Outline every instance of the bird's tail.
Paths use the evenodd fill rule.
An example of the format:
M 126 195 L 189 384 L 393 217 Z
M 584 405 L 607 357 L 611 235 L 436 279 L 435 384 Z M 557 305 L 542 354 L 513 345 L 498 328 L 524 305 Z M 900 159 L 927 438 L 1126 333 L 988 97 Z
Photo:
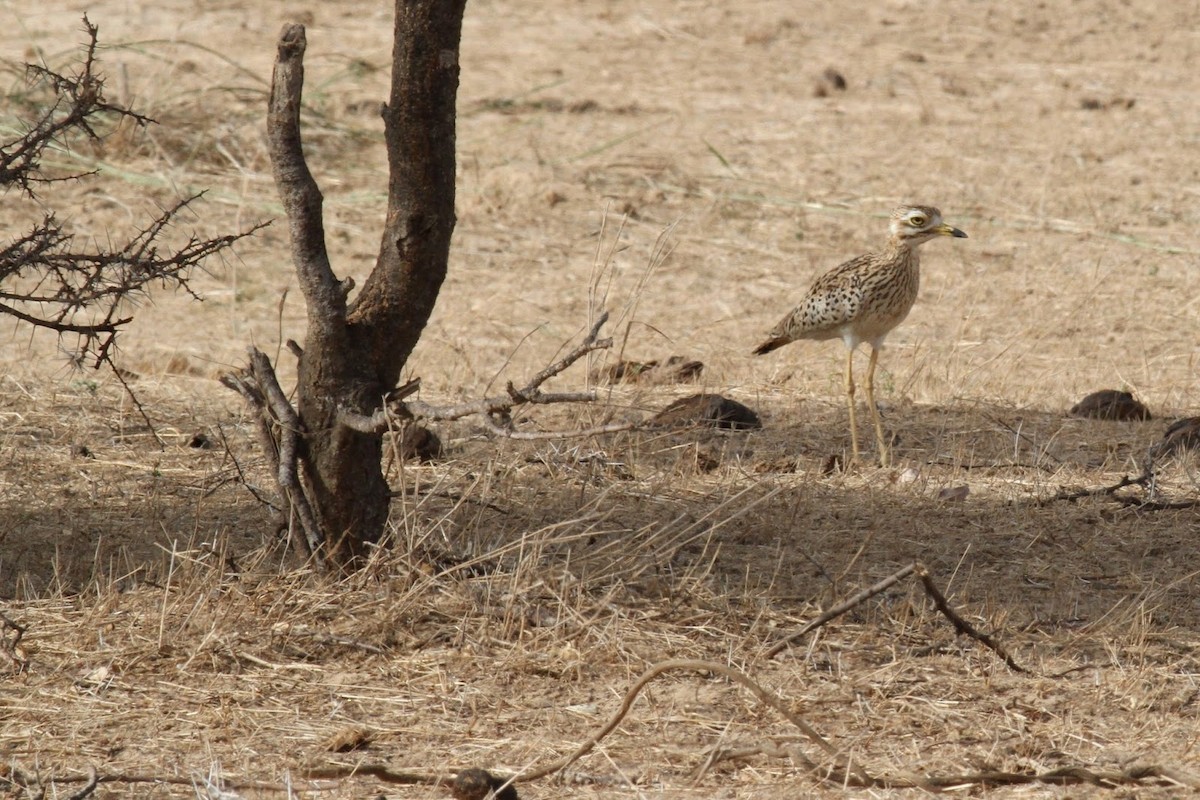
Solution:
M 773 351 L 789 343 L 791 340 L 781 337 L 777 337 L 766 341 L 754 349 L 753 355 L 763 355 Z

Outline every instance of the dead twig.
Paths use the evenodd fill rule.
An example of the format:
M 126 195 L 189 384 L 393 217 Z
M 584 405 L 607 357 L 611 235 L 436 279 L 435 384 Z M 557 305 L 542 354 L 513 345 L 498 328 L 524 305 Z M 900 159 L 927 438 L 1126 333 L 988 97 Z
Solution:
M 1108 497 L 1121 506 L 1141 511 L 1157 511 L 1190 509 L 1200 507 L 1200 498 L 1172 501 L 1158 500 L 1153 457 L 1140 475 L 1134 478 L 1125 475 L 1115 484 L 1107 486 L 1061 491 L 1050 497 L 1039 500 L 1037 505 L 1042 506 L 1059 501 L 1073 502 L 1080 499 L 1091 497 Z M 1147 497 L 1140 497 L 1127 494 L 1117 494 L 1120 490 L 1130 486 L 1140 486 L 1146 490 Z
M 511 412 L 521 405 L 591 402 L 596 400 L 596 392 L 545 392 L 540 388 L 547 380 L 560 374 L 581 358 L 594 351 L 611 347 L 611 338 L 599 339 L 599 331 L 609 318 L 606 311 L 599 318 L 579 345 L 559 359 L 538 372 L 521 389 L 508 381 L 505 396 L 493 396 L 454 405 L 441 406 L 405 399 L 420 389 L 420 379 L 414 379 L 389 393 L 381 407 L 371 414 L 356 413 L 344 408 L 338 411 L 338 422 L 362 434 L 382 434 L 393 428 L 392 421 L 398 418 L 406 420 L 449 421 L 473 415 L 481 415 L 488 430 L 498 436 L 522 440 L 556 439 L 567 437 L 584 437 L 631 430 L 637 423 L 614 423 L 572 431 L 527 432 L 513 430 Z
M 345 408 L 338 409 L 338 422 L 358 432 L 366 434 L 382 434 L 393 429 L 392 421 L 396 418 L 412 419 L 402 401 L 420 389 L 421 380 L 417 378 L 407 382 L 393 390 L 385 397 L 382 406 L 370 415 L 353 412 Z
M 1008 667 L 1019 673 L 1029 673 L 1026 669 L 1020 666 L 992 636 L 979 631 L 954 611 L 943 594 L 933 581 L 926 567 L 919 562 L 914 562 L 853 596 L 846 601 L 824 612 L 815 619 L 770 647 L 764 657 L 772 658 L 798 639 L 885 590 L 906 577 L 915 574 L 921 582 L 926 592 L 939 612 L 949 620 L 958 634 L 966 635 L 987 647 L 1003 660 Z
M 252 346 L 249 350 L 250 367 L 239 374 L 226 374 L 221 377 L 221 383 L 241 394 L 255 412 L 256 430 L 261 446 L 271 465 L 279 487 L 285 496 L 286 504 L 295 513 L 300 525 L 302 536 L 301 542 L 310 556 L 320 552 L 325 539 L 310 502 L 299 479 L 298 468 L 302 426 L 298 415 L 281 388 L 273 367 L 266 355 Z
M 1162 501 L 1125 496 L 1114 496 L 1114 500 L 1120 505 L 1140 511 L 1160 511 L 1190 509 L 1200 507 L 1200 498 L 1175 501 Z
M 992 636 L 979 631 L 954 611 L 941 591 L 934 583 L 926 567 L 917 561 L 914 571 L 937 608 L 954 626 L 957 633 L 967 635 L 989 648 L 1004 661 L 1007 666 L 1016 672 L 1028 674 L 1028 670 L 1020 666 Z
M 83 800 L 92 794 L 99 785 L 100 781 L 97 771 L 94 766 L 89 768 L 87 783 L 79 790 L 69 796 L 68 800 Z
M 1158 785 L 1185 787 L 1192 789 L 1200 788 L 1200 777 L 1177 770 L 1150 764 L 1138 764 L 1124 770 L 1093 770 L 1080 766 L 1070 766 L 1042 773 L 1021 773 L 1002 771 L 985 771 L 957 776 L 940 776 L 913 781 L 911 786 L 929 789 L 962 788 L 971 786 L 1030 785 L 1034 784 L 1069 785 L 1091 785 L 1108 788 L 1124 785 L 1142 785 L 1152 781 Z M 892 782 L 887 785 L 892 788 L 903 788 L 906 783 Z
M 179 227 L 180 219 L 202 192 L 177 202 L 127 236 L 112 236 L 112 243 L 76 249 L 77 236 L 49 210 L 38 223 L 0 245 L 0 314 L 78 340 L 69 350 L 74 363 L 112 364 L 116 337 L 133 319 L 122 309 L 155 286 L 174 286 L 196 296 L 190 285 L 190 276 L 210 257 L 226 252 L 234 243 L 262 228 L 265 222 L 240 233 L 208 239 L 192 235 L 182 244 L 172 244 L 170 234 Z M 22 131 L 16 139 L 0 141 L 0 187 L 16 187 L 23 199 L 42 202 L 34 189 L 95 174 L 95 170 L 82 173 L 57 173 L 43 162 L 47 152 L 72 150 L 79 140 L 102 141 L 113 121 L 146 126 L 154 121 L 120 103 L 109 102 L 105 97 L 105 79 L 97 64 L 98 28 L 84 15 L 85 53 L 74 71 L 64 74 L 34 63 L 25 66 L 33 97 L 42 100 L 40 110 L 15 126 Z
M 521 431 L 515 430 L 508 415 L 501 415 L 505 424 L 499 424 L 491 414 L 483 417 L 485 427 L 494 435 L 515 440 L 528 441 L 571 438 L 582 438 L 627 431 L 637 427 L 638 423 L 634 422 L 615 423 L 566 431 Z
M 1063 490 L 1050 497 L 1039 500 L 1037 505 L 1042 506 L 1059 501 L 1073 501 L 1089 497 L 1106 496 L 1114 496 L 1119 490 L 1131 486 L 1147 486 L 1151 481 L 1153 477 L 1148 469 L 1141 475 L 1135 478 L 1125 475 L 1116 483 L 1108 486 L 1071 490 Z
M 740 684 L 748 689 L 764 704 L 776 710 L 810 739 L 838 762 L 839 766 L 826 769 L 825 779 L 841 784 L 860 785 L 872 785 L 874 780 L 858 766 L 854 764 L 786 705 L 779 697 L 768 691 L 743 672 L 719 663 L 693 659 L 677 659 L 658 663 L 646 670 L 627 692 L 618 710 L 608 722 L 568 757 L 548 766 L 517 776 L 523 783 L 561 772 L 589 752 L 617 727 L 628 713 L 641 690 L 660 674 L 674 670 L 682 670 L 714 673 Z M 797 757 L 811 770 L 817 771 L 819 766 L 797 751 Z
M 195 778 L 173 775 L 130 773 L 99 774 L 93 767 L 86 774 L 66 775 L 47 779 L 45 783 L 63 784 L 84 783 L 87 794 L 75 794 L 70 797 L 85 798 L 100 784 L 158 784 L 193 787 L 197 784 Z M 224 779 L 221 784 L 227 789 L 236 791 L 245 790 L 282 793 L 291 798 L 298 787 L 292 784 L 247 780 L 232 780 Z M 361 768 L 357 772 L 348 767 L 343 770 L 346 774 L 334 777 L 351 777 L 355 774 L 370 774 L 370 767 L 365 771 Z M 319 784 L 308 788 L 315 791 L 330 787 Z M 423 782 L 433 784 L 434 780 L 408 781 L 410 783 Z M 94 780 L 96 785 L 91 785 Z
M 882 592 L 913 573 L 918 565 L 914 562 L 855 595 L 844 602 L 824 612 L 801 628 L 785 637 L 766 651 L 765 658 L 771 659 L 787 648 L 790 644 L 833 619 L 845 613 L 861 603 Z
M 407 410 L 414 418 L 435 421 L 448 421 L 476 414 L 507 414 L 520 405 L 529 404 L 545 404 L 569 402 L 592 402 L 597 399 L 594 391 L 562 393 L 549 393 L 541 391 L 541 386 L 549 379 L 558 375 L 584 356 L 594 351 L 611 348 L 612 338 L 599 339 L 599 331 L 609 318 L 608 312 L 603 312 L 583 340 L 561 358 L 538 372 L 522 387 L 518 389 L 509 381 L 505 396 L 486 397 L 479 400 L 448 406 L 437 406 L 417 401 L 404 404 Z
M 923 777 L 873 777 L 859 771 L 865 782 L 855 775 L 828 774 L 827 781 L 863 788 L 918 788 L 928 790 L 956 788 L 1045 784 L 1062 786 L 1087 785 L 1109 788 L 1120 786 L 1153 785 L 1200 789 L 1200 777 L 1181 770 L 1154 764 L 1135 764 L 1124 770 L 1094 770 L 1080 766 L 1070 766 L 1042 773 L 989 770 L 959 775 Z M 380 764 L 313 766 L 299 772 L 303 780 L 314 782 L 308 789 L 318 791 L 336 788 L 334 782 L 367 776 L 391 785 L 450 786 L 461 771 L 427 772 L 398 771 Z M 157 784 L 194 786 L 194 779 L 179 776 L 128 773 L 98 774 L 93 767 L 84 775 L 67 775 L 44 780 L 13 772 L 14 783 L 23 787 L 43 787 L 47 784 L 85 783 L 84 787 L 69 797 L 84 800 L 101 784 Z M 704 764 L 708 767 L 728 758 L 744 758 L 759 754 L 769 757 L 805 760 L 794 748 L 764 746 L 739 750 L 718 751 Z M 290 797 L 299 786 L 261 781 L 227 779 L 222 782 L 225 789 L 283 793 Z M 518 776 L 524 782 L 546 777 L 571 763 L 567 761 Z M 605 784 L 604 778 L 593 778 L 590 783 Z

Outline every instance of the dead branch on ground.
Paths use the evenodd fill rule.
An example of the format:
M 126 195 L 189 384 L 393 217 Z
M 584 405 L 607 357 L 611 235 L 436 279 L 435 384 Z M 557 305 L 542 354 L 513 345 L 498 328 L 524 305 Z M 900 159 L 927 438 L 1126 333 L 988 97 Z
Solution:
M 797 714 L 793 712 L 781 698 L 766 689 L 743 672 L 719 663 L 700 660 L 679 659 L 660 662 L 647 669 L 626 693 L 618 710 L 608 722 L 571 755 L 553 764 L 516 776 L 520 781 L 527 782 L 561 772 L 589 752 L 617 727 L 628 713 L 641 690 L 658 676 L 668 671 L 681 670 L 714 673 L 747 687 L 764 704 L 776 710 L 837 762 L 837 766 L 825 769 L 825 779 L 841 784 L 860 785 L 871 785 L 875 780 L 840 752 Z M 791 754 L 803 762 L 808 769 L 816 771 L 820 768 L 804 754 L 797 751 Z
M 1029 674 L 1029 670 L 1020 666 L 994 637 L 977 630 L 953 609 L 944 595 L 934 583 L 928 571 L 923 564 L 917 563 L 915 572 L 937 609 L 954 625 L 956 633 L 967 636 L 983 644 L 1001 658 L 1009 668 L 1016 672 Z
M 860 783 L 856 776 L 830 773 L 825 776 L 826 782 L 842 786 L 890 789 L 916 788 L 931 791 L 955 788 L 1031 785 L 1043 784 L 1061 786 L 1089 785 L 1106 788 L 1152 785 L 1200 790 L 1200 777 L 1179 769 L 1141 762 L 1122 770 L 1095 770 L 1080 766 L 1071 766 L 1043 772 L 1018 772 L 987 770 L 967 774 L 923 777 L 876 777 L 868 775 L 869 783 Z M 225 779 L 221 782 L 225 789 L 280 793 L 292 797 L 297 787 L 316 792 L 335 789 L 340 781 L 368 777 L 390 785 L 451 786 L 464 770 L 447 770 L 439 772 L 416 772 L 395 770 L 381 764 L 355 764 L 308 768 L 300 771 L 301 779 L 313 782 L 309 787 L 298 787 L 294 783 L 278 783 L 250 780 Z M 99 774 L 92 768 L 85 774 L 45 778 L 26 776 L 13 768 L 2 782 L 27 789 L 40 788 L 48 784 L 84 783 L 87 793 L 77 792 L 72 797 L 87 797 L 99 784 L 153 784 L 194 786 L 195 779 L 180 776 L 129 773 Z M 764 745 L 735 751 L 719 751 L 704 763 L 709 768 L 723 760 L 761 755 L 774 758 L 803 759 L 795 749 Z M 530 782 L 557 772 L 562 766 L 561 761 L 548 768 L 510 778 L 506 785 Z
M 1039 500 L 1037 505 L 1042 506 L 1059 501 L 1067 501 L 1071 502 L 1090 497 L 1114 497 L 1119 501 L 1133 498 L 1124 498 L 1115 494 L 1120 490 L 1130 486 L 1137 486 L 1146 487 L 1154 478 L 1148 470 L 1134 479 L 1125 474 L 1117 483 L 1107 486 L 1070 490 L 1063 490 L 1050 497 Z
M 773 658 L 794 642 L 802 638 L 810 632 L 852 609 L 861 603 L 882 592 L 914 572 L 917 566 L 914 562 L 855 595 L 844 602 L 827 610 L 795 632 L 789 634 L 766 651 L 765 658 Z
M 1141 474 L 1136 477 L 1124 475 L 1116 483 L 1106 486 L 1061 491 L 1049 497 L 1037 501 L 1038 507 L 1061 501 L 1074 502 L 1078 500 L 1093 497 L 1106 497 L 1124 507 L 1140 511 L 1158 511 L 1190 509 L 1200 507 L 1200 498 L 1191 498 L 1177 501 L 1159 500 L 1155 459 L 1162 453 L 1161 443 L 1150 449 L 1148 458 Z M 1142 487 L 1146 493 L 1145 498 L 1133 494 L 1118 493 L 1123 489 L 1131 486 Z
M 1028 673 L 1027 669 L 1021 667 L 993 637 L 976 629 L 953 609 L 944 595 L 936 585 L 925 566 L 919 562 L 914 562 L 836 606 L 822 613 L 815 619 L 770 647 L 765 653 L 765 658 L 773 658 L 797 640 L 876 595 L 884 591 L 906 577 L 915 574 L 921 582 L 926 593 L 940 613 L 950 621 L 958 634 L 965 635 L 981 643 L 1001 658 L 1010 669 L 1020 673 Z
M 592 750 L 619 726 L 644 688 L 657 677 L 673 670 L 716 674 L 748 688 L 763 704 L 775 709 L 836 762 L 832 765 L 821 767 L 799 749 L 766 744 L 747 748 L 712 750 L 693 776 L 696 782 L 719 761 L 758 755 L 789 760 L 802 765 L 822 782 L 834 785 L 861 788 L 918 788 L 931 791 L 953 788 L 1043 784 L 1056 785 L 1089 785 L 1108 788 L 1150 784 L 1200 789 L 1200 776 L 1153 764 L 1137 764 L 1123 770 L 1095 770 L 1077 765 L 1044 772 L 1016 772 L 989 769 L 963 775 L 890 777 L 870 773 L 839 750 L 796 714 L 783 699 L 766 689 L 743 672 L 723 664 L 701 660 L 682 659 L 659 662 L 646 670 L 626 693 L 615 715 L 570 755 L 544 767 L 506 777 L 486 775 L 508 787 L 557 775 L 561 780 L 563 771 Z M 367 776 L 392 785 L 412 785 L 453 786 L 462 769 L 451 769 L 422 772 L 398 771 L 380 763 L 308 767 L 299 773 L 307 781 L 340 781 Z M 190 784 L 190 778 L 130 774 L 98 775 L 92 768 L 86 776 L 65 776 L 45 781 L 57 783 L 86 782 L 85 788 L 74 796 L 84 798 L 100 783 L 145 783 Z M 293 786 L 255 781 L 226 781 L 228 788 L 291 793 Z M 929 577 L 920 564 L 914 564 L 889 577 L 891 584 L 912 573 L 923 579 Z M 23 778 L 13 769 L 14 784 L 44 786 L 40 779 Z M 882 591 L 877 584 L 870 589 Z
M 590 751 L 619 725 L 631 708 L 637 696 L 655 677 L 672 670 L 710 672 L 728 678 L 750 689 L 760 701 L 778 711 L 839 763 L 837 767 L 820 768 L 798 749 L 766 745 L 735 750 L 715 751 L 707 757 L 695 775 L 696 781 L 714 764 L 727 758 L 744 758 L 758 754 L 797 761 L 829 784 L 862 788 L 917 788 L 933 791 L 953 787 L 1044 784 L 1061 785 L 1089 785 L 1109 787 L 1148 784 L 1200 788 L 1200 777 L 1176 769 L 1149 764 L 1137 764 L 1125 770 L 1093 770 L 1081 766 L 1067 767 L 1041 773 L 1033 772 L 1024 773 L 990 770 L 956 776 L 904 777 L 875 776 L 842 754 L 816 731 L 788 708 L 784 701 L 738 670 L 713 662 L 690 660 L 671 660 L 652 665 L 628 690 L 614 716 L 570 756 L 545 767 L 517 775 L 512 782 L 528 782 L 559 773 Z M 922 576 L 923 568 L 917 563 L 901 572 Z
M 83 800 L 91 795 L 99 785 L 100 782 L 98 773 L 94 766 L 89 768 L 87 781 L 84 786 L 69 796 L 68 800 Z

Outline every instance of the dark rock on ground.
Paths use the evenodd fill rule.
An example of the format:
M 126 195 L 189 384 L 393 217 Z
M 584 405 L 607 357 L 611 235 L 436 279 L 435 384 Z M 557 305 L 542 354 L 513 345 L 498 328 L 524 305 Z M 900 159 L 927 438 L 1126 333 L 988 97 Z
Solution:
M 676 400 L 649 420 L 649 425 L 663 427 L 712 427 L 735 430 L 761 429 L 761 423 L 757 414 L 750 408 L 738 402 L 717 394 L 702 393 Z
M 1101 390 L 1088 395 L 1070 409 L 1069 416 L 1116 421 L 1139 420 L 1151 420 L 1152 416 L 1148 408 L 1128 392 L 1113 390 Z

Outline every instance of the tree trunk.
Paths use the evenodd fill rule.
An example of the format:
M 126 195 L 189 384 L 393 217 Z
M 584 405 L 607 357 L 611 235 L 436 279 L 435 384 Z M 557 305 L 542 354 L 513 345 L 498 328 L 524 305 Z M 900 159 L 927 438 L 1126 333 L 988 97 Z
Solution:
M 377 264 L 353 304 L 346 303 L 352 284 L 337 279 L 328 260 L 323 233 L 322 196 L 302 156 L 299 126 L 305 35 L 302 25 L 286 25 L 280 38 L 268 118 L 268 130 L 275 181 L 288 216 L 293 260 L 307 307 L 308 331 L 299 366 L 298 407 L 303 436 L 299 457 L 303 476 L 325 544 L 324 557 L 344 567 L 356 566 L 384 534 L 389 505 L 388 487 L 382 472 L 382 434 L 358 432 L 339 421 L 340 412 L 371 416 L 396 383 L 431 314 L 445 275 L 455 219 L 455 107 L 459 73 L 458 57 L 465 0 L 396 0 L 391 95 L 383 113 L 389 165 L 389 202 Z

